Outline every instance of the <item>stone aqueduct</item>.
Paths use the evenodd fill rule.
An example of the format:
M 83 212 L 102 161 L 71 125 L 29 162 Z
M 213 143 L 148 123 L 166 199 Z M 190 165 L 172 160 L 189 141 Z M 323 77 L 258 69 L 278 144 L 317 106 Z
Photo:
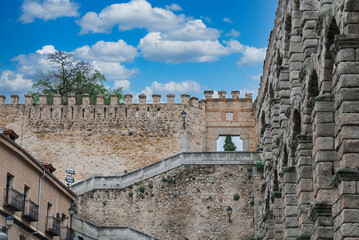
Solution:
M 274 28 L 271 34 L 258 96 L 256 102 L 257 131 L 260 145 L 264 148 L 265 177 L 262 189 L 264 196 L 261 209 L 262 219 L 260 236 L 267 239 L 359 239 L 359 77 L 359 0 L 280 0 Z
M 90 105 L 88 96 L 84 96 L 81 105 L 77 105 L 74 97 L 70 96 L 67 105 L 61 105 L 60 97 L 55 97 L 53 104 L 48 104 L 45 96 L 41 96 L 39 105 L 33 105 L 31 96 L 26 96 L 25 104 L 19 104 L 19 96 L 13 95 L 10 104 L 5 104 L 5 97 L 0 97 L 0 123 L 15 130 L 21 137 L 19 143 L 41 161 L 52 163 L 57 169 L 56 176 L 63 178 L 65 169 L 70 166 L 77 166 L 77 180 L 91 179 L 76 187 L 82 191 L 79 207 L 82 211 L 78 220 L 113 226 L 129 223 L 128 227 L 139 228 L 149 234 L 175 239 L 190 236 L 196 239 L 236 239 L 236 234 L 242 234 L 242 239 L 255 236 L 261 239 L 343 239 L 350 240 L 359 239 L 359 0 L 280 0 L 275 22 L 270 38 L 258 95 L 253 105 L 251 93 L 239 99 L 239 91 L 232 91 L 232 98 L 227 98 L 224 91 L 219 92 L 219 98 L 212 98 L 213 91 L 206 91 L 204 101 L 182 94 L 182 104 L 174 104 L 174 95 L 169 94 L 166 104 L 160 102 L 160 95 L 153 95 L 154 103 L 148 104 L 144 95 L 140 95 L 138 104 L 132 104 L 132 96 L 125 95 L 125 104 L 117 104 L 116 96 L 112 97 L 110 105 L 104 105 L 103 96 L 98 96 L 96 105 Z M 263 149 L 263 155 L 255 159 L 264 161 L 264 172 L 262 179 L 253 169 L 253 162 L 240 160 L 247 155 L 225 156 L 233 162 L 226 162 L 215 154 L 200 155 L 204 159 L 169 157 L 180 152 L 196 152 L 215 151 L 217 138 L 222 135 L 241 136 L 244 143 L 244 150 L 254 151 L 259 144 Z M 227 204 L 232 204 L 253 224 L 245 227 L 238 221 L 230 225 L 222 224 L 223 216 L 222 207 Z M 141 169 L 128 177 L 137 184 L 142 181 L 151 186 L 143 193 L 140 187 L 136 193 L 126 179 L 118 176 L 125 170 Z M 237 204 L 225 195 L 233 195 L 232 189 L 238 190 L 243 198 Z M 184 109 L 187 113 L 187 128 L 183 128 L 180 113 Z M 146 212 L 144 220 L 127 211 L 132 208 L 139 215 L 141 209 Z M 165 215 L 152 213 L 158 206 L 164 206 Z M 128 215 L 113 215 L 120 206 Z M 141 193 L 152 195 L 159 194 L 159 202 Z M 182 222 L 170 217 L 181 213 Z M 135 192 L 136 203 L 126 195 Z M 202 216 L 195 220 L 190 217 L 195 212 Z M 171 185 L 178 175 L 180 184 Z M 177 208 L 165 204 L 169 202 L 176 202 Z M 198 232 L 193 232 L 194 224 L 199 224 Z M 203 215 L 203 204 L 209 204 Z M 148 171 L 148 178 L 135 174 L 144 174 Z M 116 217 L 117 223 L 108 216 Z M 153 168 L 162 169 L 158 173 Z

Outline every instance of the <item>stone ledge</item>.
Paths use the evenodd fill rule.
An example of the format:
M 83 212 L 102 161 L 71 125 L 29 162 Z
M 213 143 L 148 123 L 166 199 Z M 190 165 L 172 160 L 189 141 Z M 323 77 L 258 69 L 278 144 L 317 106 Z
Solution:
M 327 203 L 314 203 L 316 204 L 311 204 L 311 206 L 309 210 L 309 218 L 314 221 L 320 216 L 332 216 L 332 205 L 331 205 Z
M 104 238 L 119 239 L 128 239 L 149 240 L 160 240 L 157 238 L 155 238 L 132 228 L 128 227 L 108 227 L 96 226 L 92 224 L 77 218 L 73 218 L 73 228 L 75 232 L 76 236 L 85 237 L 88 239 L 100 239 Z
M 335 188 L 343 181 L 359 181 L 359 170 L 356 168 L 341 168 L 337 170 L 334 176 L 330 181 L 331 186 Z
M 71 188 L 76 194 L 80 195 L 93 190 L 100 189 L 121 189 L 136 183 L 158 175 L 183 165 L 255 165 L 256 161 L 261 161 L 264 155 L 260 152 L 191 152 L 189 153 L 181 153 L 152 164 L 145 167 L 121 176 L 98 176 L 87 179 L 71 186 Z

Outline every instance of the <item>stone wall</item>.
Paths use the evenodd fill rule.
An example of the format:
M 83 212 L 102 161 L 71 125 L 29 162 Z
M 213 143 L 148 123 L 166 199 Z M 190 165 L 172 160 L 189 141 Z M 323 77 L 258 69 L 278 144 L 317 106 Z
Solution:
M 96 105 L 90 104 L 89 97 L 85 95 L 81 100 L 82 104 L 78 104 L 74 96 L 69 96 L 67 105 L 61 104 L 61 96 L 55 96 L 53 103 L 48 105 L 47 96 L 41 94 L 39 104 L 33 104 L 32 96 L 25 96 L 25 104 L 19 104 L 19 97 L 15 95 L 11 96 L 11 104 L 5 104 L 5 97 L 0 95 L 0 124 L 15 130 L 20 137 L 18 143 L 30 152 L 38 159 L 43 162 L 52 163 L 57 170 L 54 174 L 60 179 L 64 179 L 66 168 L 70 167 L 76 169 L 75 181 L 86 179 L 93 176 L 123 175 L 124 170 L 132 171 L 184 151 L 193 151 L 198 152 L 206 150 L 206 122 L 211 122 L 211 118 L 217 118 L 206 115 L 206 109 L 214 104 L 183 94 L 181 104 L 174 103 L 174 95 L 170 94 L 167 97 L 167 103 L 160 103 L 160 95 L 153 95 L 154 103 L 146 103 L 146 95 L 139 95 L 139 104 L 132 104 L 132 95 L 125 95 L 125 104 L 117 104 L 117 96 L 112 96 L 110 105 L 105 105 L 103 96 L 98 96 Z M 249 139 L 248 134 L 255 135 L 254 128 L 252 97 L 248 96 L 243 99 L 239 99 L 239 91 L 236 95 L 228 99 L 216 99 L 218 103 L 225 102 L 224 107 L 228 107 L 227 112 L 235 112 L 242 117 L 231 120 L 219 119 L 218 123 L 224 122 L 228 124 L 234 123 L 234 128 L 251 130 L 241 132 Z M 251 151 L 255 149 L 255 136 L 251 136 L 250 140 L 246 141 Z M 181 114 L 183 110 L 187 113 L 186 120 L 186 128 L 184 129 Z M 208 149 L 215 152 L 217 149 Z
M 253 94 L 247 93 L 244 98 L 239 98 L 240 91 L 232 91 L 232 98 L 226 99 L 226 91 L 218 91 L 219 98 L 212 98 L 213 91 L 205 91 L 206 109 L 205 115 L 206 133 L 206 151 L 216 151 L 216 142 L 219 136 L 239 136 L 243 142 L 243 151 L 255 151 L 257 146 L 257 136 L 255 130 L 255 120 L 253 112 L 252 95 Z
M 79 196 L 77 217 L 93 224 L 109 227 L 127 226 L 160 239 L 251 239 L 254 235 L 254 190 L 259 191 L 257 187 L 262 179 L 257 174 L 253 164 L 231 165 L 215 165 L 184 165 L 122 189 L 107 189 L 91 191 Z M 229 224 L 226 210 L 229 205 L 233 208 L 232 220 Z M 239 196 L 238 201 L 234 200 L 235 193 Z
M 358 133 L 359 125 L 359 0 L 280 0 L 274 27 L 271 34 L 256 104 L 257 130 L 260 145 L 264 148 L 265 174 L 264 196 L 262 200 L 261 221 L 261 238 L 268 239 L 359 239 L 359 193 L 358 189 L 359 173 L 359 137 Z

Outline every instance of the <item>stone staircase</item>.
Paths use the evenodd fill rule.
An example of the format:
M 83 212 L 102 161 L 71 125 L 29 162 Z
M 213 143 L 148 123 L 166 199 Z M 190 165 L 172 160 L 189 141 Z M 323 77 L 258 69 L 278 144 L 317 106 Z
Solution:
M 101 239 L 105 239 L 112 240 L 110 239 L 123 240 L 160 240 L 150 236 L 137 230 L 133 229 L 129 227 L 99 227 L 77 218 L 74 218 L 72 226 L 75 232 L 75 239 L 94 240 Z
M 142 181 L 183 165 L 231 165 L 254 164 L 258 161 L 261 161 L 263 157 L 261 152 L 188 152 L 186 153 L 180 153 L 165 159 L 142 168 L 121 176 L 96 176 L 72 185 L 71 188 L 76 194 L 81 195 L 92 190 L 109 189 L 121 189 Z

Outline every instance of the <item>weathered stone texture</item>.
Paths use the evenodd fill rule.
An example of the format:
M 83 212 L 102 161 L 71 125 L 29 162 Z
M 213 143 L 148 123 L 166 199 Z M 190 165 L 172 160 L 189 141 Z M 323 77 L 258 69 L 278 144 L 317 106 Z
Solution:
M 259 139 L 259 145 L 263 148 L 266 164 L 265 179 L 268 183 L 263 188 L 263 198 L 261 232 L 260 237 L 267 239 L 330 239 L 358 239 L 359 234 L 357 230 L 359 205 L 343 204 L 347 203 L 346 199 L 356 199 L 359 195 L 356 184 L 359 180 L 358 163 L 358 112 L 358 82 L 359 76 L 358 67 L 359 61 L 358 54 L 359 44 L 358 25 L 359 9 L 357 0 L 327 0 L 323 1 L 311 0 L 279 0 L 279 5 L 276 15 L 275 25 L 270 38 L 259 91 L 256 101 L 256 128 Z M 274 222 L 265 220 L 271 211 L 275 211 Z M 274 236 L 270 233 L 274 226 L 275 232 Z M 277 206 L 280 198 L 283 206 Z M 349 212 L 353 214 L 353 217 L 347 217 Z
M 138 183 L 123 189 L 98 190 L 85 193 L 79 197 L 79 212 L 78 217 L 103 226 L 128 226 L 161 239 L 249 239 L 254 237 L 254 212 L 253 201 L 254 181 L 262 181 L 253 171 L 253 165 L 215 165 L 210 166 L 200 165 L 188 165 L 179 167 L 165 173 Z M 229 205 L 233 208 L 232 221 L 229 224 L 226 210 Z M 239 194 L 239 200 L 234 200 L 234 194 Z M 128 195 L 133 192 L 133 196 Z
M 32 96 L 27 95 L 25 105 L 19 104 L 17 95 L 12 96 L 12 104 L 0 104 L 0 124 L 13 129 L 20 135 L 19 143 L 41 161 L 51 163 L 58 170 L 54 173 L 59 179 L 64 179 L 66 168 L 71 167 L 76 170 L 75 179 L 80 180 L 99 175 L 106 176 L 123 174 L 124 170 L 132 171 L 184 151 L 192 152 L 209 151 L 216 151 L 216 141 L 219 135 L 223 134 L 241 136 L 244 142 L 244 150 L 256 150 L 256 135 L 254 129 L 254 120 L 252 100 L 252 94 L 247 94 L 246 98 L 239 98 L 239 92 L 234 91 L 231 98 L 226 98 L 224 93 L 221 99 L 216 99 L 206 102 L 185 94 L 182 97 L 182 104 L 173 104 L 174 95 L 168 95 L 168 104 L 159 103 L 159 95 L 154 95 L 155 103 L 151 104 L 145 104 L 145 96 L 140 96 L 140 104 L 132 104 L 132 95 L 125 95 L 125 104 L 117 104 L 117 98 L 112 99 L 111 105 L 104 105 L 103 96 L 98 96 L 97 105 L 91 105 L 87 95 L 83 96 L 82 104 L 76 104 L 75 97 L 69 96 L 68 105 L 61 105 L 61 99 L 55 95 L 54 104 L 47 104 L 46 94 L 41 96 L 40 104 L 32 105 Z M 184 129 L 181 114 L 183 110 L 187 112 Z M 207 135 L 212 137 L 215 145 L 206 144 Z M 232 118 L 226 118 L 226 114 L 232 116 Z

